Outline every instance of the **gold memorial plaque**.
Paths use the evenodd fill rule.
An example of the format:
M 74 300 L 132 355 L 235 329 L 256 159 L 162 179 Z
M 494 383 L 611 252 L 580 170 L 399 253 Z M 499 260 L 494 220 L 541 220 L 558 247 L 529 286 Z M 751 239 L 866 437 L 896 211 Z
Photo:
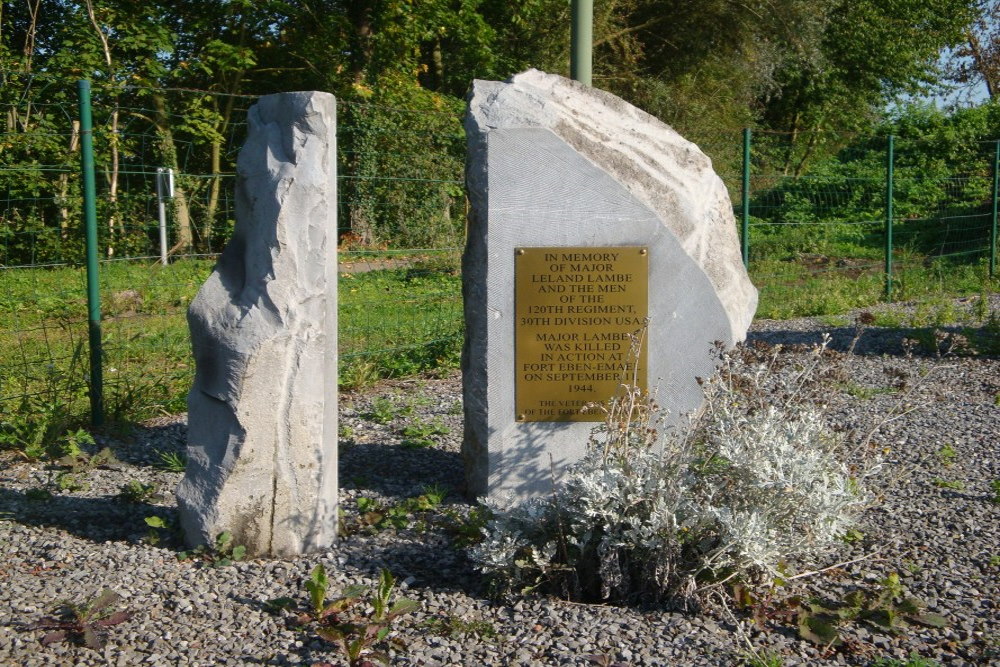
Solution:
M 640 332 L 645 324 L 648 312 L 648 248 L 630 247 L 524 247 L 515 249 L 515 401 L 517 421 L 603 421 L 602 413 L 582 414 L 579 409 L 587 403 L 606 401 L 614 395 L 619 384 L 636 382 L 642 388 L 646 387 L 646 347 L 644 343 L 637 357 L 630 353 L 631 335 Z

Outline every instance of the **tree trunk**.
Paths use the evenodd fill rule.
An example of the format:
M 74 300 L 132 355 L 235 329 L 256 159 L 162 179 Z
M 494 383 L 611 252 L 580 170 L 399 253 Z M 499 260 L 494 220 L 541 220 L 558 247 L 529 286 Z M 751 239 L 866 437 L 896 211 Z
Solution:
M 69 236 L 69 229 L 71 217 L 70 213 L 70 209 L 67 203 L 68 198 L 69 182 L 70 172 L 64 172 L 58 177 L 59 189 L 59 200 L 60 232 L 62 239 L 66 240 Z M 71 155 L 77 152 L 79 148 L 80 128 L 80 124 L 78 120 L 72 121 L 72 128 L 69 147 L 69 152 Z
M 977 35 L 973 30 L 969 30 L 967 35 L 970 52 L 976 69 L 982 77 L 986 85 L 989 97 L 991 100 L 995 99 L 997 88 L 1000 83 L 997 79 L 997 69 L 996 65 L 984 51 Z
M 189 250 L 193 245 L 193 239 L 190 213 L 185 190 L 181 183 L 176 154 L 176 150 L 166 108 L 166 103 L 162 93 L 154 93 L 152 97 L 155 114 L 154 120 L 161 143 L 161 155 L 167 168 L 172 169 L 178 176 L 175 180 L 173 207 L 176 226 L 177 240 L 174 246 L 170 248 L 170 254 L 183 250 Z
M 372 56 L 372 0 L 355 0 L 347 5 L 350 9 L 350 19 L 354 29 L 357 48 L 352 50 L 352 77 L 354 82 L 359 84 L 363 82 L 367 68 Z

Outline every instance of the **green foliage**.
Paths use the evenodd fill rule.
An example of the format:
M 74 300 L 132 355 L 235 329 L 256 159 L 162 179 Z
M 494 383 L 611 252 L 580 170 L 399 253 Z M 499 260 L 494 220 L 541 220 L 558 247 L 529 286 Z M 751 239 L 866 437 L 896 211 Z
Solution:
M 51 492 L 45 488 L 33 488 L 25 490 L 25 498 L 31 501 L 42 502 L 50 500 L 53 497 Z
M 149 502 L 157 497 L 158 485 L 154 482 L 148 483 L 144 483 L 137 480 L 132 480 L 122 485 L 119 493 L 119 497 L 123 502 L 139 504 Z
M 936 453 L 938 460 L 946 467 L 951 467 L 955 462 L 959 453 L 949 444 L 945 444 Z
M 422 622 L 421 626 L 427 629 L 432 634 L 447 637 L 453 639 L 460 639 L 464 637 L 474 637 L 479 640 L 492 641 L 498 641 L 500 636 L 494 625 L 490 622 L 485 620 L 464 620 L 451 614 L 433 616 Z
M 879 658 L 871 663 L 871 667 L 939 667 L 939 663 L 931 659 L 925 658 L 914 652 L 911 652 L 905 661 L 893 658 Z
M 388 529 L 400 530 L 411 527 L 423 527 L 423 517 L 438 508 L 448 494 L 447 489 L 438 485 L 430 485 L 425 487 L 420 495 L 402 500 L 398 503 L 386 505 L 367 497 L 362 496 L 357 498 L 357 503 L 359 514 L 355 530 L 359 529 L 371 532 Z
M 840 634 L 842 624 L 850 622 L 865 623 L 874 628 L 890 634 L 902 634 L 913 623 L 935 628 L 947 627 L 947 619 L 937 614 L 926 612 L 926 604 L 914 597 L 908 597 L 897 573 L 892 573 L 880 582 L 880 590 L 874 591 L 855 590 L 845 596 L 842 601 L 831 603 L 819 600 L 797 601 L 797 619 L 800 636 L 808 641 L 826 646 L 839 646 L 842 642 Z
M 341 596 L 328 601 L 329 583 L 323 564 L 319 564 L 312 571 L 305 585 L 309 598 L 308 606 L 301 609 L 293 598 L 281 598 L 270 601 L 267 606 L 272 613 L 289 610 L 295 613 L 298 625 L 312 629 L 320 637 L 337 645 L 351 667 L 358 667 L 368 664 L 373 660 L 389 665 L 389 656 L 380 648 L 388 644 L 400 649 L 405 647 L 401 640 L 390 636 L 392 625 L 399 616 L 420 609 L 420 603 L 406 598 L 391 599 L 396 580 L 388 570 L 382 569 L 376 586 L 367 597 L 363 586 L 349 586 Z M 363 601 L 371 606 L 371 612 L 366 613 L 357 609 Z
M 185 454 L 177 452 L 159 450 L 155 452 L 158 460 L 154 463 L 154 467 L 168 472 L 181 473 L 185 472 L 187 463 L 187 458 Z
M 429 420 L 415 419 L 405 426 L 400 433 L 405 437 L 401 444 L 404 447 L 412 449 L 424 448 L 433 446 L 437 441 L 435 437 L 448 434 L 449 430 L 444 424 L 440 417 Z
M 183 538 L 182 530 L 176 518 L 166 518 L 156 515 L 145 517 L 144 522 L 149 529 L 144 539 L 144 542 L 153 546 L 158 546 L 168 542 L 171 543 L 180 543 Z
M 935 478 L 930 481 L 935 487 L 940 488 L 959 491 L 965 490 L 965 484 L 962 482 L 957 480 L 951 481 L 939 478 Z
M 383 396 L 376 396 L 372 401 L 369 410 L 362 414 L 363 418 L 379 424 L 387 424 L 398 417 L 407 416 L 412 414 L 412 407 L 399 402 L 397 397 Z
M 994 479 L 989 482 L 989 486 L 993 495 L 991 499 L 993 503 L 1000 504 L 1000 479 Z
M 377 586 L 368 599 L 374 611 L 368 616 L 357 614 L 332 617 L 327 615 L 327 622 L 319 625 L 315 632 L 322 638 L 339 646 L 351 667 L 358 667 L 373 659 L 388 665 L 390 661 L 388 654 L 375 648 L 385 641 L 399 649 L 406 648 L 399 638 L 389 636 L 392 624 L 398 616 L 418 610 L 421 606 L 419 602 L 405 598 L 399 598 L 394 602 L 390 601 L 395 583 L 395 579 L 387 569 L 381 569 Z M 348 611 L 360 600 L 345 598 L 343 608 L 344 613 Z
M 742 664 L 746 667 L 782 667 L 784 664 L 784 660 L 780 653 L 769 651 L 757 652 L 747 654 L 742 657 Z
M 487 507 L 477 506 L 471 508 L 465 516 L 455 509 L 445 511 L 444 527 L 451 533 L 455 546 L 462 549 L 469 547 L 481 541 L 484 537 L 484 530 L 494 515 Z
M 177 559 L 181 561 L 197 559 L 211 567 L 224 567 L 230 565 L 234 562 L 244 560 L 246 553 L 246 548 L 242 545 L 234 545 L 230 532 L 222 532 L 217 537 L 213 545 L 200 545 L 190 551 L 182 551 L 177 554 Z M 150 521 L 154 517 L 148 517 L 146 521 L 151 527 L 156 528 Z
M 96 598 L 78 603 L 66 601 L 55 611 L 54 615 L 45 617 L 31 624 L 28 628 L 50 630 L 41 639 L 43 646 L 64 641 L 72 641 L 98 652 L 104 647 L 109 628 L 132 618 L 132 613 L 123 611 L 114 611 L 114 607 L 121 599 L 118 594 L 109 589 L 104 589 Z

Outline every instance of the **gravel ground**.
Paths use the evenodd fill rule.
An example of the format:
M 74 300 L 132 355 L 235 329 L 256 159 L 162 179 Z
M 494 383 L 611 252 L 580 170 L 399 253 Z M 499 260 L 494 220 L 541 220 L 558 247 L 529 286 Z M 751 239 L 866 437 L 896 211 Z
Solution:
M 888 459 L 879 481 L 879 502 L 864 516 L 857 539 L 814 568 L 863 559 L 796 582 L 785 591 L 834 598 L 860 586 L 868 590 L 889 573 L 898 572 L 905 587 L 950 621 L 945 629 L 914 628 L 896 637 L 855 625 L 847 626 L 845 648 L 827 651 L 797 639 L 794 626 L 777 615 L 753 629 L 741 613 L 686 614 L 655 607 L 621 607 L 575 604 L 533 595 L 510 604 L 490 600 L 485 585 L 454 544 L 454 516 L 466 516 L 471 506 L 461 499 L 461 387 L 458 375 L 382 384 L 363 393 L 342 395 L 340 479 L 345 522 L 353 531 L 328 553 L 291 560 L 256 560 L 213 568 L 198 559 L 179 561 L 177 548 L 148 545 L 145 518 L 156 514 L 170 522 L 176 511 L 171 492 L 182 475 L 157 469 L 158 452 L 181 452 L 186 435 L 184 415 L 157 420 L 124 437 L 100 437 L 121 462 L 78 474 L 86 488 L 55 492 L 49 500 L 32 498 L 53 479 L 44 465 L 0 459 L 0 663 L 14 665 L 181 664 L 185 665 L 346 664 L 334 646 L 299 628 L 290 612 L 270 614 L 264 603 L 283 596 L 306 601 L 303 583 L 317 563 L 325 565 L 334 594 L 351 584 L 373 584 L 381 567 L 393 571 L 403 594 L 421 602 L 421 610 L 400 618 L 393 631 L 408 646 L 391 654 L 393 665 L 738 665 L 751 650 L 780 659 L 776 664 L 864 664 L 919 655 L 946 665 L 1000 664 L 1000 507 L 989 484 L 1000 477 L 1000 360 L 995 356 L 907 355 L 904 338 L 932 339 L 925 331 L 867 327 L 851 354 L 829 354 L 826 363 L 839 365 L 841 380 L 830 388 L 831 426 L 840 429 L 863 429 L 895 415 L 874 437 Z M 64 643 L 42 646 L 43 631 L 28 627 L 66 599 L 83 600 L 105 588 L 116 590 L 132 618 L 111 629 L 104 649 L 96 651 Z M 794 344 L 810 344 L 830 332 L 833 349 L 848 349 L 856 332 L 847 318 L 755 322 L 750 341 L 785 346 L 781 354 L 800 355 Z M 437 510 L 412 516 L 405 529 L 365 527 L 358 499 L 390 505 L 421 494 L 431 484 L 453 491 Z M 155 483 L 166 496 L 132 504 L 117 497 L 123 483 Z M 432 423 L 431 447 L 405 447 L 404 427 Z M 920 308 L 901 309 L 901 318 L 920 323 Z M 963 301 L 952 309 L 974 311 L 975 301 Z

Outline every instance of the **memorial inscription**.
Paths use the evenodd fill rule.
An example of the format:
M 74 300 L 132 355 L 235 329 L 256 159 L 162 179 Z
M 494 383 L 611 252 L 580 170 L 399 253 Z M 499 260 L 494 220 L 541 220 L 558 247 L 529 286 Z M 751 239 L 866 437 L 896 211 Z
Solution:
M 602 414 L 579 412 L 585 404 L 609 399 L 622 381 L 636 382 L 640 387 L 646 388 L 646 350 L 643 344 L 638 355 L 630 353 L 632 337 L 644 327 L 648 312 L 648 251 L 646 247 L 524 247 L 515 249 L 515 405 L 517 421 L 602 421 Z

